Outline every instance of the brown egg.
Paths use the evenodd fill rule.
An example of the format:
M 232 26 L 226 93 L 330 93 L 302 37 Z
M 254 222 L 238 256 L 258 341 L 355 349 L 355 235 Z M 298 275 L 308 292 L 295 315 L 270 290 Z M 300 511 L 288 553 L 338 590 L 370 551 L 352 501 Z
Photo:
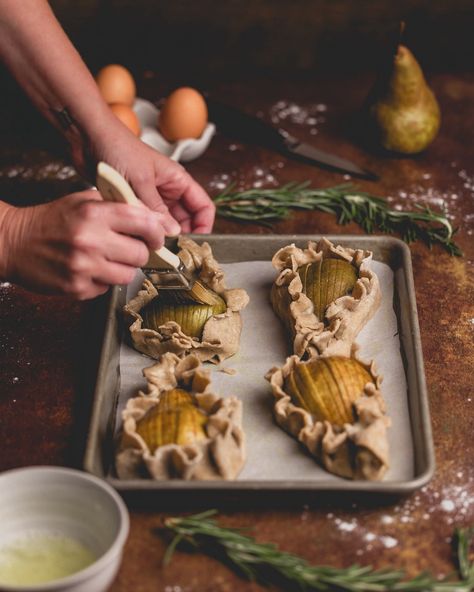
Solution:
M 202 134 L 206 126 L 208 114 L 206 102 L 200 93 L 194 89 L 187 87 L 182 87 L 171 93 L 164 103 L 159 116 L 158 127 L 163 136 L 170 142 L 174 142 L 181 139 L 190 138 L 199 138 Z
M 121 103 L 131 106 L 135 100 L 136 94 L 136 86 L 133 78 L 130 72 L 123 66 L 115 64 L 111 64 L 101 69 L 96 77 L 96 82 L 103 97 L 107 103 Z
M 137 116 L 130 106 L 120 103 L 114 103 L 109 105 L 111 110 L 118 119 L 133 133 L 137 136 L 140 136 L 141 129 L 140 127 L 140 123 Z

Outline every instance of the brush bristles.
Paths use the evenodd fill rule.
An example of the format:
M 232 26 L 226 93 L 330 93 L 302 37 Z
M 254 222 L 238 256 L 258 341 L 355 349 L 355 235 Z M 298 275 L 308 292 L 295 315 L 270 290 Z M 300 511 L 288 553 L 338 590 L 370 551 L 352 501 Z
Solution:
M 209 289 L 203 284 L 199 281 L 195 281 L 191 288 L 187 293 L 190 298 L 196 302 L 213 306 L 219 303 L 222 299 L 215 292 Z
M 208 288 L 201 282 L 197 280 L 192 285 L 190 289 L 160 289 L 158 285 L 160 299 L 168 303 L 181 304 L 200 304 L 213 306 L 221 303 L 221 298 L 213 291 Z

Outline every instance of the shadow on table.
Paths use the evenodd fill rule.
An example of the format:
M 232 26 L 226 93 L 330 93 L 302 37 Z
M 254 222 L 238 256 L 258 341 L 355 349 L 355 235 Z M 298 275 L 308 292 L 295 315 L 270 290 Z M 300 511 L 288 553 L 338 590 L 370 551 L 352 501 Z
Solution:
M 295 509 L 349 510 L 357 508 L 358 510 L 371 509 L 378 507 L 390 506 L 400 501 L 401 496 L 390 494 L 351 492 L 314 492 L 294 491 L 279 493 L 267 491 L 248 491 L 235 493 L 212 491 L 189 491 L 157 492 L 121 492 L 129 508 L 134 511 L 185 512 L 197 512 L 213 508 L 223 511 Z

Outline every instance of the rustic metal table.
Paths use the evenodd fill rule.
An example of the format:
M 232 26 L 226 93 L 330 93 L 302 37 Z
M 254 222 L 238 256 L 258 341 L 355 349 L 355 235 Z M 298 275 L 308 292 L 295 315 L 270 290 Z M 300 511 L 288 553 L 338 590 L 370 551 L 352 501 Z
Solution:
M 345 566 L 355 562 L 377 566 L 399 566 L 411 574 L 426 568 L 440 575 L 453 570 L 449 541 L 455 526 L 474 523 L 474 426 L 472 372 L 474 358 L 474 171 L 472 160 L 474 145 L 474 78 L 473 74 L 437 75 L 430 80 L 440 101 L 443 117 L 441 133 L 426 153 L 413 158 L 386 158 L 364 150 L 350 132 L 355 107 L 361 105 L 371 81 L 369 76 L 341 80 L 271 81 L 253 80 L 209 86 L 213 96 L 254 113 L 260 113 L 317 146 L 353 160 L 379 174 L 379 182 L 357 181 L 359 187 L 389 198 L 395 206 L 408 206 L 425 201 L 434 207 L 445 207 L 459 231 L 455 238 L 465 253 L 462 258 L 451 257 L 436 246 L 431 251 L 423 244 L 412 245 L 416 291 L 436 453 L 437 470 L 431 484 L 403 499 L 373 499 L 309 495 L 291 503 L 283 497 L 222 500 L 222 522 L 234 526 L 252 526 L 259 540 L 275 542 L 286 550 L 301 554 L 313 563 Z M 62 298 L 36 295 L 6 283 L 0 285 L 0 470 L 41 463 L 81 467 L 107 302 L 105 298 L 82 304 Z M 246 583 L 225 566 L 201 554 L 178 553 L 166 569 L 161 564 L 166 542 L 156 531 L 165 516 L 206 506 L 206 498 L 168 501 L 159 507 L 131 507 L 131 529 L 123 564 L 112 591 L 188 591 L 261 590 L 258 584 Z M 218 134 L 205 155 L 186 167 L 213 196 L 231 181 L 246 187 L 270 186 L 290 181 L 310 180 L 318 187 L 345 182 L 345 176 L 292 161 L 258 146 L 249 146 Z M 41 128 L 35 139 L 24 130 L 13 130 L 2 139 L 0 177 L 1 197 L 19 205 L 53 198 L 79 188 L 79 181 L 53 136 Z M 355 224 L 341 228 L 329 214 L 303 212 L 275 224 L 273 229 L 217 219 L 214 231 L 222 233 L 361 233 Z M 171 88 L 149 73 L 137 81 L 141 96 L 155 101 Z

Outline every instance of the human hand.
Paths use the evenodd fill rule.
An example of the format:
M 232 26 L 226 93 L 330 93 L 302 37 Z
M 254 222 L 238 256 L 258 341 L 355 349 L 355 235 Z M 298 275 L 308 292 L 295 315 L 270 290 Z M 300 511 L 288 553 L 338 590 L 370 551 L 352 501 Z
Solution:
M 99 192 L 90 190 L 69 195 L 53 202 L 34 207 L 22 208 L 9 207 L 2 219 L 0 276 L 20 284 L 29 289 L 46 293 L 63 293 L 80 300 L 93 298 L 107 291 L 108 287 L 115 284 L 128 284 L 133 278 L 137 268 L 145 264 L 148 259 L 148 249 L 160 248 L 164 242 L 163 214 L 152 212 L 147 208 L 102 201 Z
M 137 138 L 118 120 L 111 114 L 111 119 L 97 127 L 89 140 L 87 155 L 81 146 L 72 146 L 73 159 L 78 167 L 83 169 L 87 158 L 92 158 L 94 171 L 97 162 L 103 161 L 110 165 L 125 177 L 137 195 L 150 209 L 163 214 L 167 234 L 174 235 L 184 232 L 208 233 L 212 230 L 215 214 L 215 205 L 202 187 L 189 175 L 181 165 L 160 154 Z
M 74 162 L 81 172 L 89 171 L 90 180 L 94 181 L 97 162 L 103 161 L 112 166 L 127 179 L 140 199 L 151 209 L 164 214 L 163 223 L 168 234 L 177 234 L 181 232 L 211 232 L 215 211 L 214 204 L 206 193 L 179 164 L 171 161 L 140 141 L 117 119 L 103 99 L 91 74 L 60 26 L 46 0 L 30 2 L 35 10 L 25 10 L 24 3 L 9 0 L 1 2 L 0 35 L 0 53 L 20 84 L 47 119 L 61 131 L 70 144 Z M 66 107 L 69 117 L 66 125 L 58 116 Z

